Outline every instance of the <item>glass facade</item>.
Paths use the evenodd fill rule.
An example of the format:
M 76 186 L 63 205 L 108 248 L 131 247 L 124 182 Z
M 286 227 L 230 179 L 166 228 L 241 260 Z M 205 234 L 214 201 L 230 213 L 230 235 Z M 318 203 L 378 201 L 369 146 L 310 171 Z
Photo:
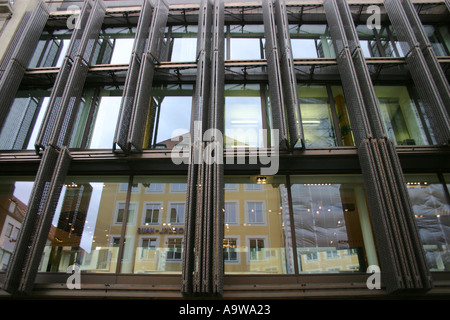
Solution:
M 223 30 L 212 25 L 214 9 L 203 11 L 185 1 L 170 1 L 167 18 L 144 21 L 152 39 L 161 44 L 157 52 L 143 51 L 151 60 L 151 69 L 138 68 L 128 77 L 130 59 L 134 48 L 144 48 L 149 39 L 137 39 L 139 10 L 118 3 L 97 17 L 92 12 L 92 27 L 100 35 L 85 46 L 90 57 L 86 76 L 79 77 L 71 71 L 66 86 L 58 75 L 70 44 L 71 33 L 61 12 L 53 11 L 38 41 L 11 103 L 0 103 L 0 269 L 3 273 L 11 263 L 35 180 L 50 176 L 64 179 L 62 190 L 38 267 L 39 280 L 49 284 L 62 279 L 71 266 L 79 265 L 89 284 L 109 279 L 134 294 L 132 283 L 142 285 L 146 293 L 167 280 L 185 282 L 190 275 L 183 266 L 186 252 L 193 265 L 193 277 L 209 268 L 215 281 L 226 279 L 230 296 L 238 295 L 235 284 L 270 296 L 272 289 L 284 297 L 285 284 L 292 280 L 292 288 L 308 297 L 309 283 L 323 283 L 336 278 L 350 295 L 363 288 L 369 266 L 402 264 L 408 260 L 402 256 L 385 258 L 386 248 L 420 255 L 423 246 L 428 270 L 445 277 L 450 268 L 450 193 L 450 169 L 443 140 L 448 138 L 447 128 L 429 125 L 440 120 L 427 115 L 444 115 L 445 110 L 420 99 L 423 88 L 416 83 L 422 75 L 405 55 L 396 36 L 397 20 L 389 25 L 389 17 L 384 11 L 381 29 L 369 29 L 356 12 L 363 12 L 367 5 L 353 2 L 349 6 L 355 24 L 331 25 L 330 16 L 346 13 L 320 4 L 292 3 L 280 7 L 290 21 L 281 25 L 277 15 L 262 9 L 267 2 L 244 4 L 225 1 Z M 194 166 L 187 164 L 177 165 L 169 152 L 179 143 L 188 142 L 195 120 L 191 110 L 194 102 L 202 101 L 203 128 L 223 120 L 223 139 L 227 163 L 222 167 Z M 72 123 L 56 123 L 71 129 L 68 146 L 54 146 L 45 141 L 35 150 L 35 143 L 42 126 L 49 113 L 52 88 L 64 88 L 63 98 L 74 91 L 78 94 Z M 448 72 L 450 49 L 449 30 L 446 21 L 434 21 L 422 13 L 423 26 L 442 70 Z M 365 190 L 375 190 L 379 194 L 392 191 L 404 203 L 411 203 L 414 216 L 403 220 L 391 217 L 390 208 L 374 206 Z M 205 59 L 216 62 L 216 47 L 202 48 L 203 25 L 199 23 L 208 13 L 211 20 L 212 36 L 224 37 L 223 68 L 201 68 L 205 51 L 212 54 Z M 275 30 L 289 32 L 293 60 L 283 58 L 281 39 L 276 40 L 279 59 L 267 59 L 266 46 L 270 22 Z M 235 163 L 234 159 L 243 155 L 246 161 L 276 146 L 278 172 L 262 177 L 257 175 L 264 163 Z M 347 31 L 357 31 L 364 58 L 359 60 L 359 52 L 334 52 L 338 40 Z M 374 232 L 376 226 L 396 233 L 398 222 L 410 235 L 415 233 L 415 221 L 420 239 L 394 243 Z M 134 89 L 150 99 L 148 106 L 135 104 L 122 114 L 120 108 Z M 364 85 L 374 89 L 379 110 L 368 110 L 373 106 L 362 97 Z M 271 132 L 277 125 L 286 130 L 289 142 L 278 145 Z M 130 134 L 132 128 L 136 141 L 114 144 L 116 133 Z M 365 142 L 385 139 L 382 129 L 395 146 L 374 143 L 366 155 Z M 64 163 L 55 159 L 66 151 L 71 155 L 66 176 Z M 224 248 L 221 253 L 196 254 L 199 248 Z M 379 111 L 383 128 L 368 118 L 375 111 Z M 398 181 L 403 171 L 407 185 L 387 186 L 390 181 Z M 297 128 L 288 117 L 301 114 L 301 127 Z M 187 227 L 200 221 L 212 224 L 193 230 Z M 304 141 L 303 149 L 291 148 L 290 142 Z M 382 181 L 372 181 L 371 173 L 387 177 Z M 293 90 L 299 106 L 288 103 Z M 276 94 L 284 100 L 284 109 L 276 103 Z M 196 201 L 197 208 L 188 207 L 191 195 Z M 223 191 L 223 208 L 215 206 Z M 0 76 L 15 77 L 1 68 Z M 326 285 L 325 295 L 337 288 Z M 52 200 L 45 193 L 42 206 Z M 205 151 L 212 141 L 202 141 Z M 350 115 L 362 123 L 350 123 Z M 355 81 L 361 82 L 361 88 L 354 88 Z M 223 229 L 223 238 L 214 236 Z M 6 94 L 2 77 L 0 88 Z M 212 177 L 204 186 L 205 176 Z M 22 241 L 23 251 L 30 251 Z M 212 107 L 203 101 L 214 101 Z

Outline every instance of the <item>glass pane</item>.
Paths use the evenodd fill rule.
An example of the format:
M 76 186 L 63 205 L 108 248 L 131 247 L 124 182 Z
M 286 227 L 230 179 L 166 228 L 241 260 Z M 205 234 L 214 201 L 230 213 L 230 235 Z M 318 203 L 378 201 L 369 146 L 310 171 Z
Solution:
M 224 142 L 226 147 L 242 147 L 246 146 L 257 147 L 261 147 L 265 145 L 264 141 L 265 137 L 263 130 L 262 103 L 261 93 L 259 84 L 230 84 L 225 86 L 225 135 Z
M 415 104 L 410 97 L 407 87 L 403 86 L 374 86 L 376 95 L 379 102 L 382 117 L 388 137 L 397 145 L 424 145 L 428 144 L 424 129 Z
M 341 137 L 341 141 L 343 146 L 354 146 L 354 140 L 349 117 L 343 90 L 342 86 L 331 86 L 331 90 L 333 97 L 340 130 Z
M 112 273 L 116 272 L 122 223 L 120 221 L 123 217 L 123 205 L 126 200 L 127 192 L 123 192 L 123 187 L 128 181 L 128 177 L 102 177 L 97 179 L 86 177 L 67 177 L 55 213 L 48 239 L 42 258 L 39 271 L 46 272 L 61 272 L 66 273 L 68 267 L 75 264 L 79 265 L 82 271 L 89 272 Z
M 299 272 L 306 273 L 365 272 L 368 265 L 378 265 L 376 253 L 372 234 L 363 181 L 362 176 L 291 176 L 291 187 Z
M 17 95 L 12 104 L 0 131 L 0 150 L 9 150 L 34 149 L 34 144 L 40 129 L 41 124 L 48 106 L 50 91 L 48 90 L 38 89 L 39 90 L 23 91 L 18 91 Z
M 17 238 L 24 218 L 34 183 L 34 177 L 9 177 L 5 176 L 0 178 L 0 261 L 0 271 L 4 271 L 6 270 L 15 247 Z
M 418 228 L 425 252 L 427 263 L 431 271 L 450 271 L 450 203 L 444 192 L 444 187 L 435 174 L 406 174 L 405 178 L 415 220 Z
M 177 141 L 183 141 L 182 136 L 190 132 L 192 100 L 193 92 L 193 86 L 188 84 L 181 85 L 156 85 L 152 87 L 153 103 L 156 107 L 155 124 L 155 133 L 152 139 L 146 138 L 146 145 L 150 146 L 156 144 L 160 146 L 169 147 L 177 144 Z
M 173 26 L 169 27 L 166 33 L 166 38 L 163 45 L 162 54 L 162 61 L 180 62 L 183 61 L 196 61 L 197 55 L 197 33 L 198 27 L 189 25 L 189 26 L 181 26 Z
M 101 30 L 92 61 L 93 64 L 128 64 L 130 61 L 132 51 L 134 43 L 135 33 L 135 28 L 121 27 L 115 28 L 108 28 Z
M 429 40 L 434 51 L 437 56 L 448 56 L 449 54 L 450 37 L 449 32 L 449 26 L 444 26 L 436 27 L 432 25 L 423 25 L 424 30 Z
M 290 229 L 287 190 L 284 177 L 272 176 L 267 178 L 267 184 L 256 184 L 256 177 L 225 177 L 226 184 L 234 184 L 235 189 L 225 189 L 225 219 L 224 250 L 225 274 L 235 273 L 240 274 L 285 274 L 294 272 L 292 244 L 292 239 Z
M 323 147 L 330 147 L 337 146 L 337 144 L 332 121 L 332 117 L 328 97 L 327 87 L 318 85 L 298 85 L 298 95 L 306 146 Z
M 186 177 L 170 176 L 138 176 L 134 178 L 133 183 L 136 187 L 135 191 L 131 193 L 130 203 L 134 203 L 136 216 L 135 223 L 127 225 L 126 232 L 126 241 L 121 269 L 121 273 L 181 273 L 182 259 L 186 190 Z M 159 185 L 157 193 L 152 185 Z M 178 187 L 172 188 L 175 184 Z
M 305 25 L 290 25 L 289 28 L 291 40 L 293 59 L 308 58 L 335 58 L 334 50 L 327 25 L 303 24 Z
M 72 32 L 73 30 L 63 29 L 53 31 L 52 34 L 46 31 L 43 32 L 32 57 L 28 65 L 28 68 L 48 67 L 59 67 L 61 66 L 68 49 Z
M 358 25 L 356 29 L 364 56 L 367 57 L 403 57 L 404 55 L 403 51 L 398 42 L 394 31 L 392 26 L 383 26 L 379 29 L 370 29 L 365 25 Z
M 228 59 L 235 60 L 243 60 L 264 59 L 264 25 L 229 25 L 230 39 L 230 45 L 229 52 L 230 50 L 230 55 Z
M 113 145 L 114 136 L 122 98 L 122 88 L 110 87 L 94 88 L 85 88 L 79 108 L 71 138 L 70 147 L 75 148 L 102 149 L 110 149 Z

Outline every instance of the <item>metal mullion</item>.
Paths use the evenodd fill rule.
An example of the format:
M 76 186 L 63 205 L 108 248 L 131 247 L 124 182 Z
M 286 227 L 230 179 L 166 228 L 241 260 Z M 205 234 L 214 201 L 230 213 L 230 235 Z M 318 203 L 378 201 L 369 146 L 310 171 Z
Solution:
M 119 244 L 118 259 L 115 273 L 117 274 L 121 273 L 122 260 L 123 258 L 126 233 L 127 224 L 128 220 L 128 214 L 129 206 L 131 198 L 132 188 L 134 176 L 130 175 L 127 189 L 127 193 L 125 203 L 123 219 L 122 224 Z M 136 213 L 136 217 L 137 219 L 137 215 Z
M 295 224 L 293 206 L 291 187 L 290 174 L 286 174 L 286 181 L 288 197 L 289 212 L 290 226 L 291 231 L 292 246 L 294 262 L 294 272 L 296 275 L 299 274 L 298 256 L 297 249 L 296 241 Z
M 330 86 L 331 85 L 326 85 L 327 93 L 328 97 L 328 101 L 331 111 L 332 116 L 332 120 L 334 127 L 334 134 L 337 141 L 336 141 L 338 146 L 342 146 L 342 136 L 340 130 L 340 126 L 338 117 L 334 102 L 332 90 Z
M 88 122 L 85 127 L 80 147 L 83 149 L 87 149 L 87 141 L 91 132 L 91 128 L 93 128 L 94 122 L 93 124 L 94 120 L 93 116 L 96 108 L 96 104 L 98 103 L 99 99 L 99 95 L 100 89 L 96 88 L 93 99 L 92 98 L 91 103 L 89 109 L 89 113 L 87 118 Z

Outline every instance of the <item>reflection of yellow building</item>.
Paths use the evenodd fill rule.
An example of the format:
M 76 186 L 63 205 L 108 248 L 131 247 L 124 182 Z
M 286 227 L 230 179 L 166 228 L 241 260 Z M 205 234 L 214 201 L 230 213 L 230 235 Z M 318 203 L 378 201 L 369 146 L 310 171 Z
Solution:
M 53 221 L 54 229 L 46 247 L 41 265 L 41 271 L 66 271 L 69 266 L 75 264 L 80 265 L 82 270 L 89 272 L 124 273 L 159 272 L 181 272 L 181 267 L 186 185 L 184 179 L 173 178 L 172 184 L 166 176 L 164 183 L 158 182 L 158 178 L 146 179 L 136 178 L 132 187 L 128 206 L 126 206 L 128 186 L 126 181 L 102 179 L 104 182 L 90 182 L 76 177 L 76 181 L 67 180 Z M 121 256 L 121 270 L 117 270 L 119 256 Z
M 226 273 L 287 273 L 292 271 L 292 254 L 285 251 L 292 246 L 287 244 L 289 231 L 284 221 L 289 219 L 287 200 L 285 186 L 277 183 L 257 184 L 238 178 L 228 178 L 229 183 L 225 183 L 225 215 L 224 238 L 224 257 Z

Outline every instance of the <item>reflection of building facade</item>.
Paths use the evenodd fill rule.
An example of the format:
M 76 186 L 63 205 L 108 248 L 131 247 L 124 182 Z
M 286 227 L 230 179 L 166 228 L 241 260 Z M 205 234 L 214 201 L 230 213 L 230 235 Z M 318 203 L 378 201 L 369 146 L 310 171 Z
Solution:
M 0 48 L 0 265 L 1 295 L 21 294 L 54 296 L 187 297 L 196 296 L 239 297 L 388 297 L 393 293 L 426 298 L 449 294 L 450 248 L 449 100 L 450 10 L 447 0 L 324 1 L 168 0 L 119 1 L 107 0 L 71 1 L 17 0 L 0 2 L 0 42 L 8 44 Z M 66 291 L 67 270 L 77 264 L 82 272 L 82 290 Z M 380 266 L 382 288 L 376 292 L 366 287 L 368 266 Z M 380 7 L 381 26 L 372 29 L 368 24 L 370 3 Z M 263 176 L 260 169 L 277 164 L 277 173 Z M 108 291 L 94 289 L 108 283 Z M 201 162 L 192 161 L 200 150 Z M 222 140 L 224 149 L 213 149 Z M 272 159 L 253 155 L 270 154 Z M 218 163 L 210 159 L 231 160 Z

